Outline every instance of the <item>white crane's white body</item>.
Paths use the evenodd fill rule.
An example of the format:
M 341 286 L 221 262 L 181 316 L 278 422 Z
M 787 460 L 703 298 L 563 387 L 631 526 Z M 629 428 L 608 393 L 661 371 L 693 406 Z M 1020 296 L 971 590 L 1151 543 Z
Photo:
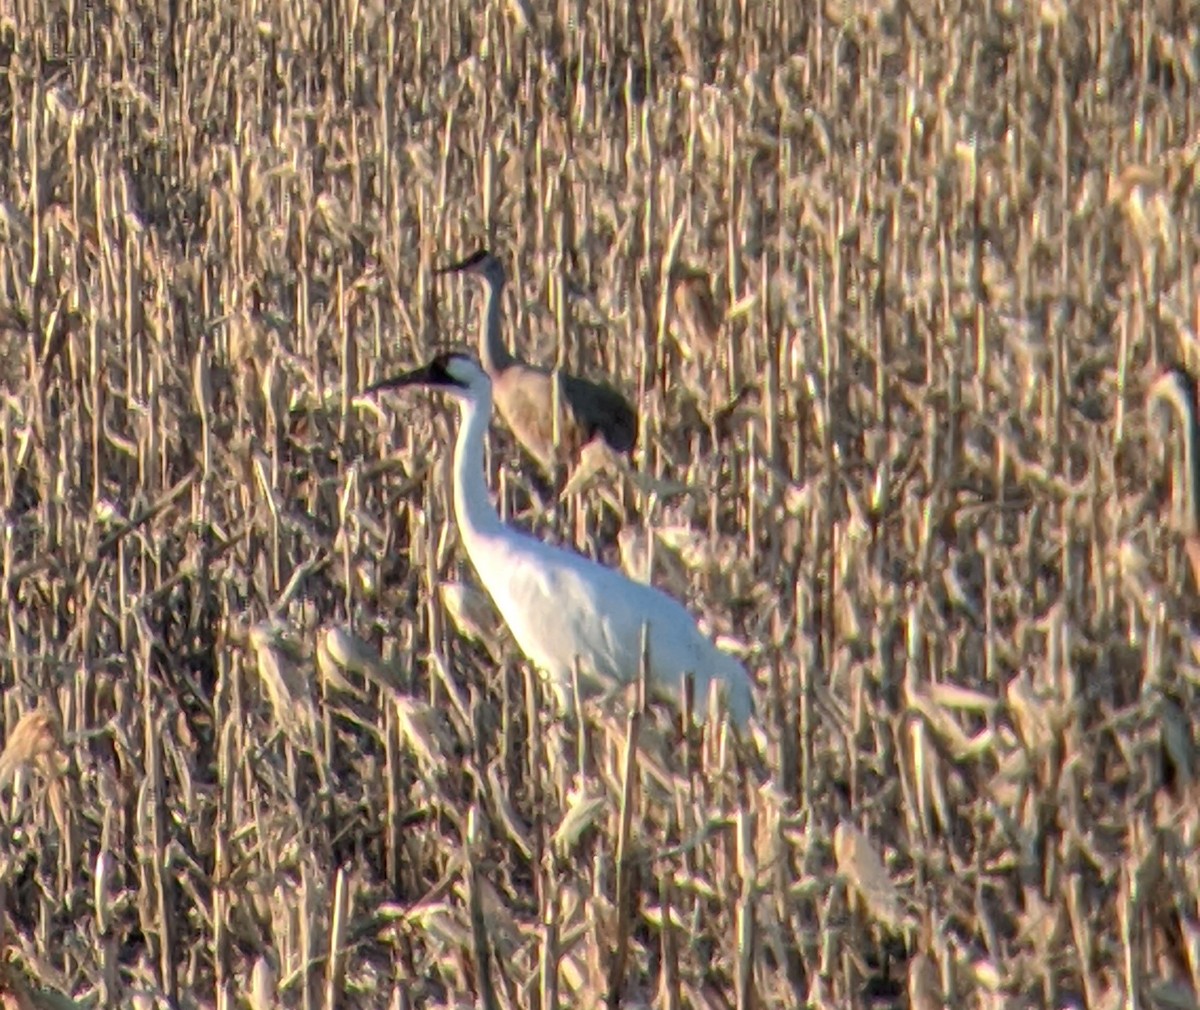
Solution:
M 648 625 L 649 679 L 654 690 L 678 699 L 684 679 L 690 672 L 694 682 L 696 715 L 705 715 L 712 682 L 720 684 L 730 716 L 744 726 L 754 709 L 749 676 L 738 660 L 710 642 L 681 603 L 655 588 L 629 579 L 623 574 L 573 552 L 554 547 L 502 523 L 493 505 L 485 483 L 483 442 L 492 408 L 490 379 L 476 363 L 463 355 L 447 355 L 412 373 L 380 383 L 373 388 L 421 383 L 435 386 L 457 396 L 461 417 L 453 464 L 455 517 L 467 555 L 527 659 L 547 675 L 561 708 L 570 706 L 575 663 L 584 681 L 628 683 L 639 677 L 644 625 Z

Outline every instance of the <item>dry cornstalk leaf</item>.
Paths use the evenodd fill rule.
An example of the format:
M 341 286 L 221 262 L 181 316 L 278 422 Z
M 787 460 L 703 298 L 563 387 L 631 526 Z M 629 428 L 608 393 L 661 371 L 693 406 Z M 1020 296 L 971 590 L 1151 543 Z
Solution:
M 516 844 L 526 859 L 533 860 L 533 845 L 527 828 L 512 805 L 509 790 L 501 779 L 497 765 L 494 761 L 487 768 L 487 780 L 491 794 L 501 821 L 508 835 Z
M 402 692 L 404 686 L 390 665 L 386 663 L 373 647 L 342 625 L 327 625 L 318 634 L 318 654 L 324 656 L 326 664 L 361 675 L 387 693 Z
M 948 682 L 935 682 L 928 685 L 928 693 L 933 702 L 944 708 L 989 715 L 999 707 L 998 699 L 986 694 Z
M 991 731 L 985 730 L 973 738 L 968 736 L 951 714 L 933 700 L 930 693 L 925 687 L 906 683 L 904 687 L 905 701 L 910 708 L 920 713 L 939 740 L 958 761 L 966 760 L 985 751 L 991 746 L 993 737 Z
M 445 902 L 434 902 L 420 905 L 410 911 L 406 920 L 423 933 L 447 946 L 464 950 L 469 949 L 471 940 L 469 928 L 464 921 L 464 913 Z
M 255 657 L 259 678 L 270 702 L 276 722 L 295 746 L 311 751 L 315 748 L 317 737 L 317 716 L 307 682 L 301 675 L 292 659 L 284 654 L 282 647 L 281 632 L 274 622 L 264 622 L 249 628 L 248 643 Z
M 688 575 L 676 552 L 653 533 L 641 526 L 627 525 L 618 533 L 618 543 L 622 569 L 629 577 L 648 584 L 652 583 L 678 597 L 686 597 L 689 587 Z
M 567 500 L 572 496 L 586 489 L 594 477 L 601 473 L 619 471 L 618 457 L 603 440 L 592 440 L 579 451 L 577 461 L 571 471 L 560 495 L 560 500 Z
M 873 845 L 865 835 L 847 821 L 840 821 L 834 833 L 834 851 L 839 872 L 846 878 L 857 893 L 871 916 L 890 931 L 899 932 L 903 925 L 902 910 L 898 893 Z
M 603 791 L 576 785 L 568 792 L 566 813 L 551 837 L 551 847 L 561 858 L 566 859 L 586 832 L 599 821 L 605 812 L 607 805 L 607 798 Z
M 909 1007 L 913 1010 L 940 1010 L 944 1005 L 941 995 L 941 981 L 935 962 L 925 953 L 918 953 L 910 962 L 908 976 L 908 985 Z
M 428 704 L 401 694 L 393 699 L 402 741 L 417 758 L 425 775 L 436 777 L 442 775 L 448 768 L 454 745 L 441 713 Z
M 1003 977 L 998 967 L 991 959 L 979 958 L 966 966 L 968 974 L 973 981 L 990 992 L 999 992 L 1003 984 Z
M 506 905 L 496 887 L 480 873 L 476 879 L 489 942 L 493 945 L 499 955 L 508 958 L 513 956 L 521 944 L 523 931 L 518 920 Z M 453 892 L 465 906 L 468 901 L 467 886 L 461 878 L 454 885 Z
M 649 473 L 636 469 L 623 457 L 618 457 L 616 461 L 619 469 L 640 492 L 648 496 L 652 495 L 665 502 L 684 495 L 703 496 L 706 490 L 699 486 L 668 479 L 663 479 Z
M 1010 682 L 1006 693 L 1008 706 L 1013 715 L 1016 726 L 1027 748 L 1034 754 L 1042 753 L 1051 743 L 1053 736 L 1051 724 L 1046 708 L 1046 700 L 1037 696 L 1025 677 L 1017 677 Z
M 28 215 L 9 200 L 0 199 L 0 223 L 7 239 L 11 242 L 15 240 L 29 241 L 32 237 L 32 231 Z
M 330 651 L 324 634 L 319 632 L 315 652 L 316 666 L 327 689 L 349 695 L 363 701 L 364 695 L 352 684 L 343 675 L 341 666 L 333 657 Z
M 481 645 L 496 659 L 496 644 L 501 632 L 499 615 L 486 593 L 466 583 L 457 581 L 445 581 L 439 584 L 438 590 L 441 601 L 456 628 L 464 637 Z
M 22 716 L 10 734 L 0 755 L 0 786 L 6 784 L 17 771 L 28 766 L 36 766 L 44 772 L 52 775 L 62 770 L 61 766 L 67 760 L 61 751 L 61 735 L 57 719 L 44 709 L 36 708 Z
M 945 791 L 944 777 L 941 773 L 941 758 L 931 739 L 928 726 L 920 721 L 914 721 L 910 728 L 910 736 L 912 748 L 912 761 L 918 811 L 927 830 L 932 826 L 932 813 L 936 813 L 943 824 L 948 823 L 948 803 Z
M 718 310 L 712 292 L 709 277 L 705 271 L 678 262 L 672 269 L 670 278 L 673 288 L 673 300 L 676 313 L 687 339 L 676 338 L 677 345 L 688 360 L 710 360 L 718 350 L 718 342 L 722 325 L 722 315 Z
M 1188 986 L 1178 981 L 1164 980 L 1153 983 L 1148 993 L 1150 1006 L 1155 1010 L 1200 1010 L 1200 1003 L 1197 999 L 1196 992 Z
M 1174 777 L 1174 786 L 1179 793 L 1186 794 L 1191 788 L 1200 767 L 1193 738 L 1192 721 L 1177 702 L 1169 698 L 1163 698 L 1160 707 L 1160 736 L 1163 756 L 1170 764 Z
M 0 1007 L 4 1010 L 81 1010 L 82 1005 L 58 992 L 35 985 L 18 965 L 10 960 L 0 965 Z

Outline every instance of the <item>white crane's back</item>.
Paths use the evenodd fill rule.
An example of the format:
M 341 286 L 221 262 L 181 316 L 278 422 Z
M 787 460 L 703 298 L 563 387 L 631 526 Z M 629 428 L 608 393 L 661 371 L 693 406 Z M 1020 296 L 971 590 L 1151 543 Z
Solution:
M 586 558 L 553 547 L 516 531 L 509 531 L 505 537 L 463 535 L 468 555 L 525 655 L 547 674 L 562 706 L 570 697 L 573 661 L 577 658 L 582 676 L 628 684 L 639 675 L 643 624 L 648 626 L 649 673 L 653 686 L 678 698 L 685 675 L 693 674 L 697 713 L 704 715 L 712 679 L 726 683 L 726 703 L 737 722 L 744 723 L 751 711 L 748 677 L 734 657 L 718 649 L 699 631 L 687 610 L 674 599 L 654 587 L 631 581 L 615 571 Z

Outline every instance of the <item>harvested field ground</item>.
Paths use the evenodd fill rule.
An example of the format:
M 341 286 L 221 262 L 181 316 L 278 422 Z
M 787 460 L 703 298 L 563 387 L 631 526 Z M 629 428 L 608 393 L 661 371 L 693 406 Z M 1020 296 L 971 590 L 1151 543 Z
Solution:
M 1149 382 L 1172 361 L 1198 362 L 1200 4 L 1183 2 L 663 2 L 203 3 L 0 1 L 0 582 L 2 1002 L 3 1007 L 645 1007 L 1196 1007 L 1200 975 L 1200 605 L 1184 547 L 1182 453 L 1144 401 Z M 637 479 L 607 477 L 555 508 L 541 509 L 532 467 L 494 425 L 489 478 L 511 520 L 616 565 L 652 539 L 654 579 L 744 650 L 756 678 L 765 752 L 710 723 L 682 740 L 668 710 L 588 709 L 585 734 L 551 715 L 549 697 L 484 607 L 474 638 L 461 614 L 479 590 L 450 521 L 446 465 L 455 414 L 427 393 L 355 400 L 355 390 L 476 333 L 476 287 L 431 270 L 486 243 L 508 267 L 507 333 L 524 357 L 612 380 L 640 405 Z M 707 277 L 720 327 L 707 332 L 666 281 L 681 262 Z

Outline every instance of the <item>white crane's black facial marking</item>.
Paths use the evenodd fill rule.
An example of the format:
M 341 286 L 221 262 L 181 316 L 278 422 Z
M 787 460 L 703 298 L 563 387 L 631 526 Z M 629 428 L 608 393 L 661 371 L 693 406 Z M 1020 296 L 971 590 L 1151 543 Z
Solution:
M 480 378 L 486 378 L 479 363 L 471 356 L 457 352 L 444 352 L 433 359 L 429 367 L 435 371 L 439 384 L 467 390 L 477 383 Z
M 368 386 L 363 392 L 368 394 L 384 390 L 416 386 L 454 390 L 469 389 L 469 382 L 454 375 L 472 369 L 479 372 L 479 367 L 469 357 L 453 352 L 440 353 L 426 364 L 401 374 L 380 380 Z

